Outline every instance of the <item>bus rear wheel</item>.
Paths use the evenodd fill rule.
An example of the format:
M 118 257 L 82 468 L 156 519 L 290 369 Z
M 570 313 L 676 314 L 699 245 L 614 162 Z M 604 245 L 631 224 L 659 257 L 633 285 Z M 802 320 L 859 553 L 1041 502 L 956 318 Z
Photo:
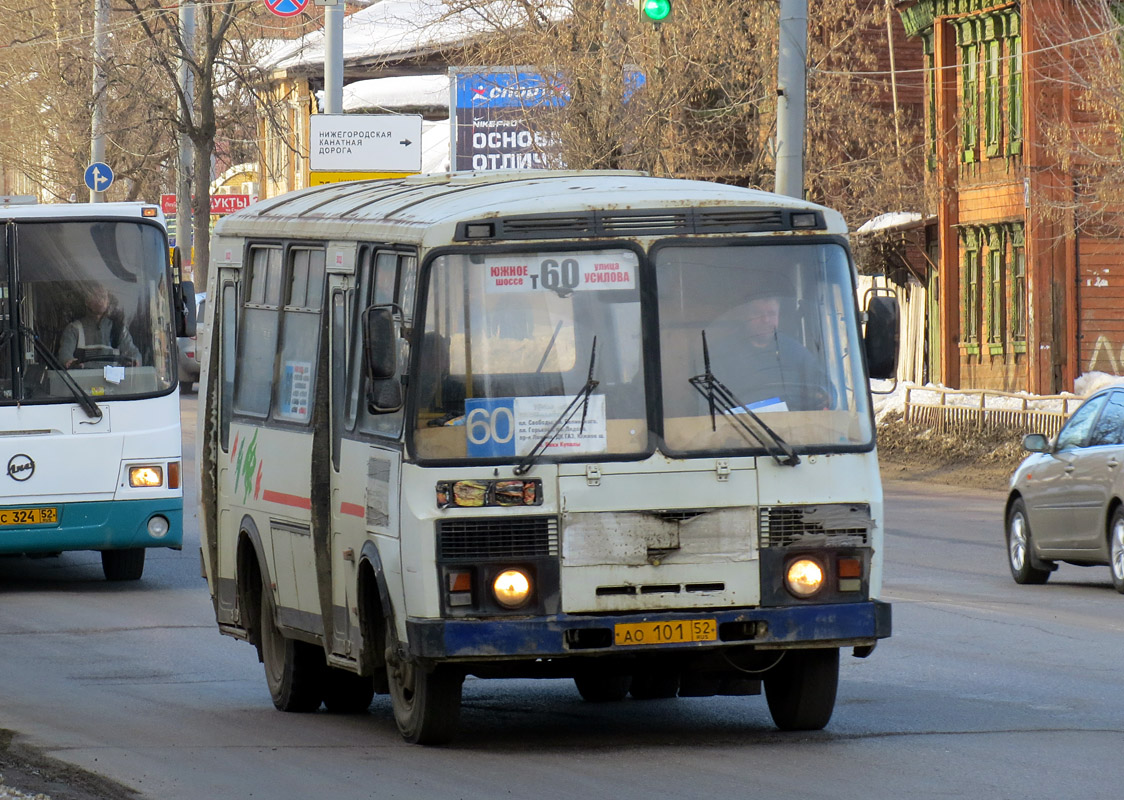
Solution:
M 323 704 L 328 711 L 341 714 L 356 714 L 366 712 L 370 706 L 375 692 L 374 682 L 371 676 L 365 677 L 340 668 L 330 667 L 325 670 L 323 689 Z
M 145 558 L 145 548 L 131 548 L 130 549 L 101 551 L 101 557 L 104 576 L 109 581 L 128 581 L 139 580 L 143 573 Z
M 839 668 L 839 648 L 788 651 L 780 663 L 765 676 L 764 685 L 767 702 L 774 722 L 779 729 L 788 731 L 819 730 L 825 727 L 832 716 L 837 692 Z
M 460 713 L 463 675 L 442 664 L 428 670 L 402 652 L 399 646 L 393 620 L 387 617 L 386 655 L 389 690 L 394 717 L 400 733 L 408 743 L 428 745 L 447 743 L 455 735 Z
M 262 658 L 267 682 L 274 705 L 279 710 L 289 712 L 309 712 L 317 710 L 321 704 L 323 685 L 322 681 L 326 668 L 322 651 L 310 644 L 285 637 L 275 626 L 275 608 L 270 587 L 263 582 L 259 627 Z

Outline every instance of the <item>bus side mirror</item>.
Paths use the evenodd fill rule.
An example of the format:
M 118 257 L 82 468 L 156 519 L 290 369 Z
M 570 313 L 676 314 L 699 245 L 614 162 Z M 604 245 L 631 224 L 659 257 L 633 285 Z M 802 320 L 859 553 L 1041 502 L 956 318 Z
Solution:
M 896 375 L 899 347 L 899 323 L 900 311 L 898 302 L 895 296 L 877 294 L 869 297 L 866 313 L 867 319 L 864 341 L 864 345 L 870 377 L 878 379 L 893 379 Z
M 192 337 L 196 335 L 197 317 L 197 312 L 195 299 L 196 295 L 193 281 L 184 281 L 174 285 L 173 300 L 175 307 L 175 324 L 177 337 Z
M 401 382 L 397 379 L 398 369 L 398 331 L 392 307 L 388 306 L 373 306 L 364 313 L 364 353 L 367 376 L 367 404 L 372 413 L 386 413 L 396 411 L 403 405 Z

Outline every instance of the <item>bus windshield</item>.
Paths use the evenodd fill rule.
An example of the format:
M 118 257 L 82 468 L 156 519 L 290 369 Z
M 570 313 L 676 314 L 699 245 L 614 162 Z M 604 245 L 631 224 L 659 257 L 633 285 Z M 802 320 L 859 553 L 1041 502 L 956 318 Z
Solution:
M 95 399 L 105 396 L 125 397 L 167 392 L 175 385 L 175 346 L 167 258 L 167 239 L 158 225 L 121 220 L 28 221 L 7 223 L 6 246 L 0 254 L 0 404 L 62 401 L 75 402 L 75 387 Z
M 736 417 L 757 417 L 796 451 L 868 448 L 872 440 L 872 425 L 864 380 L 851 269 L 845 249 L 837 244 L 738 244 L 668 244 L 653 252 L 658 290 L 665 444 L 668 452 L 683 453 L 738 449 L 758 452 L 769 445 L 752 436 Z M 717 392 L 718 383 L 730 391 Z
M 439 256 L 432 262 L 421 345 L 415 441 L 417 455 L 424 459 L 460 458 L 509 460 L 539 447 L 547 458 L 575 455 L 643 453 L 648 447 L 641 332 L 639 255 L 633 250 L 574 250 Z

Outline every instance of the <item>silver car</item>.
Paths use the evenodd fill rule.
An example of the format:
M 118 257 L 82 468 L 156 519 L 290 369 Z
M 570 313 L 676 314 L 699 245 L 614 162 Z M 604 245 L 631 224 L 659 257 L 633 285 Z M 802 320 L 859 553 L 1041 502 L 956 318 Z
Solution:
M 1026 435 L 1023 445 L 1030 453 L 1012 476 L 1005 517 L 1008 563 L 1015 582 L 1022 584 L 1044 584 L 1059 561 L 1084 566 L 1109 565 L 1114 589 L 1124 594 L 1124 387 L 1107 387 L 1092 396 L 1071 416 L 1053 442 L 1040 434 Z
M 186 392 L 192 391 L 194 384 L 199 380 L 201 351 L 203 345 L 204 319 L 206 292 L 196 294 L 196 314 L 197 318 L 196 335 L 191 337 L 177 337 L 178 361 L 178 377 L 181 391 Z

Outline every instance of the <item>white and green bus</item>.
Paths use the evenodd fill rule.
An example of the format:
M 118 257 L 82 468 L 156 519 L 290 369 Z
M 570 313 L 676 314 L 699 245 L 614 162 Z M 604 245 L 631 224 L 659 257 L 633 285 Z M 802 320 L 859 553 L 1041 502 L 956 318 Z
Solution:
M 882 500 L 868 379 L 894 372 L 897 308 L 892 298 L 877 297 L 861 312 L 844 221 L 824 206 L 742 188 L 616 172 L 537 172 L 427 176 L 321 186 L 259 202 L 217 224 L 208 283 L 210 340 L 200 391 L 202 556 L 220 631 L 256 645 L 276 707 L 290 711 L 367 709 L 375 692 L 389 693 L 399 731 L 410 742 L 437 743 L 455 735 L 465 676 L 571 678 L 586 701 L 764 694 L 776 725 L 784 729 L 822 729 L 834 708 L 841 648 L 864 658 L 891 629 L 890 605 L 878 599 L 882 578 Z

